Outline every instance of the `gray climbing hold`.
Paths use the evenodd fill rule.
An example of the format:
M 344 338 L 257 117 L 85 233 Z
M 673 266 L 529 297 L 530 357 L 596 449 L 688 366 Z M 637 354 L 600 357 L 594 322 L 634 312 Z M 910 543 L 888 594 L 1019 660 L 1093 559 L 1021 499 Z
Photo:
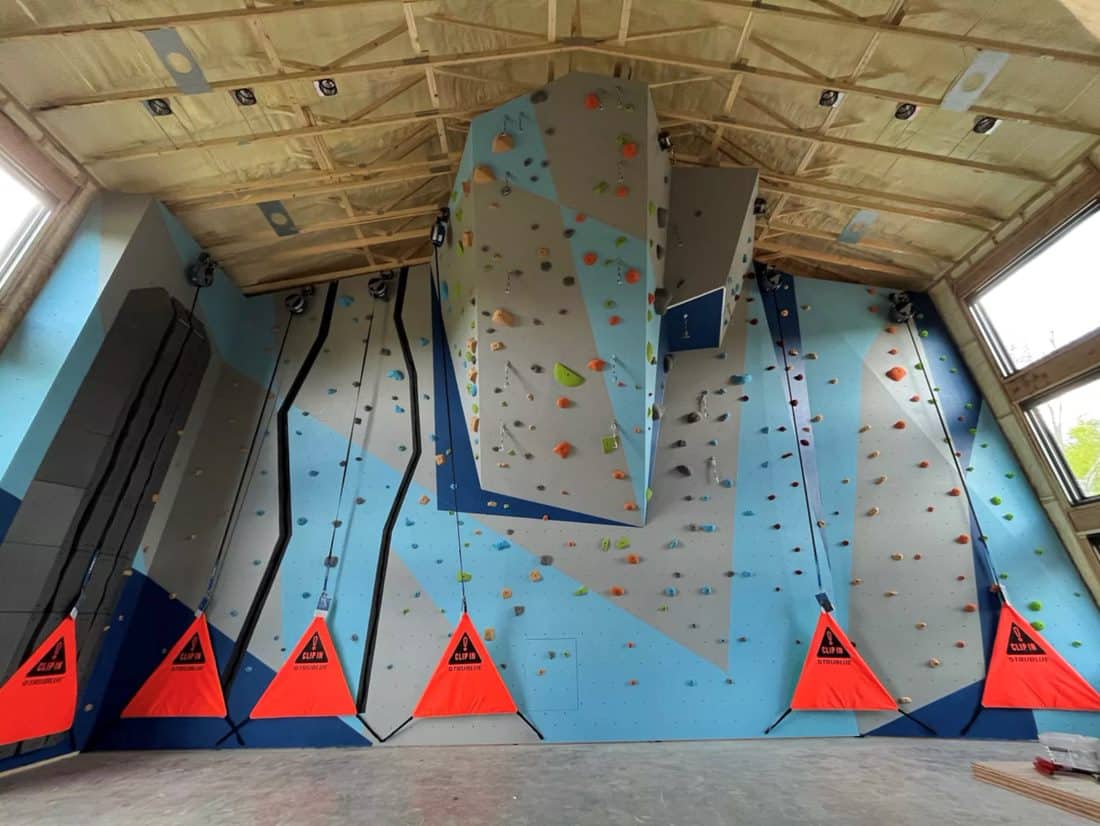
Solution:
M 698 412 L 692 411 L 682 416 L 682 420 L 686 423 L 696 423 L 700 421 L 702 417 Z
M 735 385 L 741 385 L 746 384 L 752 381 L 752 374 L 732 374 L 730 377 L 730 384 Z
M 540 556 L 540 564 L 544 566 L 552 566 L 554 561 L 553 555 L 546 555 Z
M 683 439 L 679 439 L 672 443 L 671 447 L 682 448 L 687 446 L 687 442 Z
M 686 465 L 678 465 L 675 469 L 681 476 L 686 477 L 691 477 L 693 473 L 692 469 Z
M 521 605 L 516 605 L 513 609 L 514 615 L 518 617 L 519 616 L 523 615 L 525 611 L 525 607 Z

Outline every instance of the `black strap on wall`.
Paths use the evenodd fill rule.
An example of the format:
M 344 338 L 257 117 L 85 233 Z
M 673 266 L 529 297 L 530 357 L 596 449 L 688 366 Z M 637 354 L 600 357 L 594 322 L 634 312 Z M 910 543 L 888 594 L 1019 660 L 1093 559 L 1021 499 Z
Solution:
M 401 267 L 398 277 L 394 308 L 394 324 L 401 348 L 409 383 L 409 406 L 412 446 L 403 475 L 398 486 L 381 535 L 366 642 L 357 695 L 357 707 L 360 715 L 365 713 L 378 635 L 384 587 L 393 532 L 422 450 L 420 424 L 418 376 L 409 344 L 403 317 L 409 267 Z M 371 730 L 377 739 L 383 740 Z
M 334 280 L 328 286 L 317 334 L 278 411 L 277 418 L 279 515 L 279 534 L 236 640 L 222 677 L 223 694 L 227 697 L 239 671 L 293 534 L 293 517 L 291 493 L 288 415 L 328 336 L 337 294 L 337 284 Z

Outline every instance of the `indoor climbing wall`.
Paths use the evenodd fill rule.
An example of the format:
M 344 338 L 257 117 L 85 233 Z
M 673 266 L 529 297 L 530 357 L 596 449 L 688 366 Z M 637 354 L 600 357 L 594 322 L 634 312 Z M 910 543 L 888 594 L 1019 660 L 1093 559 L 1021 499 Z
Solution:
M 753 169 L 676 167 L 671 173 L 672 193 L 668 219 L 668 277 L 666 281 L 669 322 L 668 347 L 673 351 L 718 347 L 732 319 L 744 275 L 752 271 L 753 246 L 758 172 Z
M 644 524 L 652 463 L 660 320 L 653 306 L 664 279 L 670 156 L 658 146 L 656 113 L 645 84 L 575 72 L 473 119 L 452 195 L 452 234 L 440 254 L 442 277 L 438 286 L 463 415 L 459 425 L 470 436 L 479 482 L 486 494 L 459 503 L 467 509 L 488 513 L 518 509 L 530 514 L 548 506 L 622 524 Z M 440 463 L 441 479 L 452 470 Z M 509 494 L 507 502 L 491 492 Z

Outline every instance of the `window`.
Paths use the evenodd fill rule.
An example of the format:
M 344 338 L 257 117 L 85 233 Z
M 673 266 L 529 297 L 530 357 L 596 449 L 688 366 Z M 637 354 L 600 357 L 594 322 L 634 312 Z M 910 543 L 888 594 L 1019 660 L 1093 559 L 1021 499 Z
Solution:
M 50 199 L 0 165 L 0 287 L 4 284 L 13 267 L 50 214 Z
M 1100 497 L 1100 375 L 1094 374 L 1091 378 L 1029 407 L 1028 414 L 1044 449 L 1063 485 L 1069 499 L 1076 504 L 1088 499 Z
M 1100 279 L 1096 263 L 1100 260 L 1100 201 L 1094 201 L 1030 251 L 972 300 L 971 308 L 1007 376 L 1050 354 L 1100 326 Z

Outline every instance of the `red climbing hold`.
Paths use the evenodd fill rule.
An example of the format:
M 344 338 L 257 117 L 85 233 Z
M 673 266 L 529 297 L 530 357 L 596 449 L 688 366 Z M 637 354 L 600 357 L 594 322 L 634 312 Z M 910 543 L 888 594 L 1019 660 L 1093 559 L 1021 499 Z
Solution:
M 0 689 L 0 744 L 7 744 L 63 732 L 71 728 L 75 714 L 77 698 L 77 682 L 75 620 L 70 616 L 65 618 L 8 680 Z
M 621 153 L 624 159 L 634 159 L 638 154 L 639 149 L 637 143 L 630 141 L 624 142 L 621 148 Z
M 628 564 L 635 565 L 640 564 L 641 558 L 638 554 L 631 553 L 626 556 L 625 560 Z
M 562 396 L 564 397 L 559 397 L 556 401 L 556 406 L 560 409 L 566 409 L 572 406 L 572 402 L 569 398 Z
M 901 430 L 906 428 L 906 422 L 902 420 L 898 420 L 893 425 L 894 429 L 898 429 Z
M 130 701 L 121 714 L 123 718 L 185 717 L 225 717 L 227 712 L 205 614 L 200 613 L 194 620 Z
M 893 381 L 900 381 L 908 374 L 904 367 L 895 366 L 886 371 L 885 375 Z
M 624 510 L 629 511 L 638 511 L 638 506 L 635 502 L 629 501 L 623 504 Z
M 412 713 L 413 718 L 516 713 L 517 708 L 508 688 L 502 679 L 468 614 L 464 611 L 432 676 Z
M 612 471 L 612 478 L 619 480 L 626 479 L 627 475 L 624 471 L 616 469 L 617 470 Z
M 953 497 L 957 497 L 961 496 L 962 492 L 960 488 L 955 487 L 948 491 L 948 495 Z
M 640 272 L 635 268 L 629 268 L 626 272 L 624 277 L 626 282 L 629 284 L 634 284 L 638 282 L 640 278 Z
M 613 315 L 608 318 L 608 323 L 612 326 L 616 326 L 621 323 L 622 319 L 619 315 Z
M 356 707 L 323 615 L 316 615 L 290 655 L 259 699 L 250 716 L 255 719 L 338 716 L 356 714 Z
M 619 184 L 616 188 L 614 194 L 620 198 L 624 198 L 628 196 L 630 191 L 627 186 L 623 184 Z
M 592 110 L 600 109 L 601 103 L 599 96 L 595 93 L 589 93 L 585 96 L 584 103 L 585 108 Z
M 984 707 L 1005 708 L 1052 709 L 1082 711 L 1100 711 L 1100 695 L 1011 605 L 1003 603 L 981 702 Z
M 647 293 L 647 303 L 651 305 L 655 303 L 655 293 Z
M 922 468 L 926 468 L 930 467 L 930 463 L 926 460 L 922 460 L 922 461 L 918 463 L 918 467 Z
M 957 544 L 964 545 L 970 543 L 970 536 L 964 533 L 957 536 L 955 540 Z
M 791 708 L 797 710 L 894 710 L 897 706 L 892 697 L 857 651 L 829 613 L 821 612 L 791 703 Z
M 614 585 L 608 589 L 608 593 L 612 596 L 616 596 L 617 597 L 625 595 L 626 591 L 622 586 Z
M 562 441 L 555 445 L 552 451 L 563 459 L 567 458 L 573 450 L 573 446 L 567 441 Z
M 592 358 L 587 364 L 588 369 L 595 371 L 603 371 L 606 367 L 606 362 L 599 358 Z
M 576 213 L 574 218 L 575 222 L 580 223 L 585 222 L 587 217 L 585 213 Z
M 963 611 L 967 613 L 973 613 L 977 612 L 978 608 L 977 603 L 968 603 L 963 606 Z
M 596 264 L 598 260 L 598 255 L 594 252 L 589 251 L 585 253 L 583 257 L 584 264 L 591 266 Z

